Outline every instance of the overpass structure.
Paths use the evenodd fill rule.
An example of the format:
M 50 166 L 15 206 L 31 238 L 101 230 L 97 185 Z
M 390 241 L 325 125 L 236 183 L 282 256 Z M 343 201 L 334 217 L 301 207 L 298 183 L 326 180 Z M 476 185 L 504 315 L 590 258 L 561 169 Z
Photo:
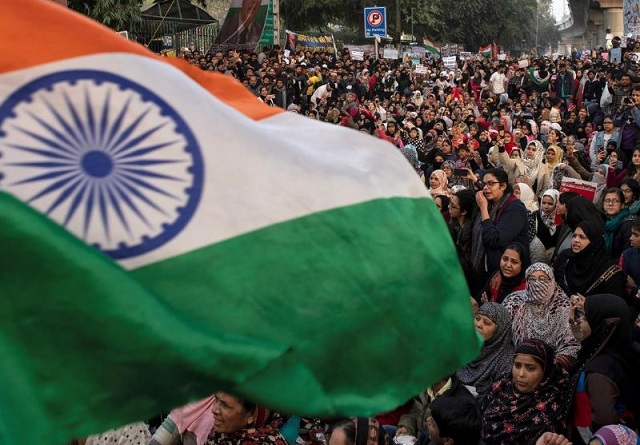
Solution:
M 570 18 L 559 25 L 559 29 L 561 38 L 558 52 L 567 54 L 574 50 L 590 48 L 606 47 L 606 42 L 607 29 L 614 36 L 623 37 L 623 9 L 622 0 L 567 0 L 570 11 Z

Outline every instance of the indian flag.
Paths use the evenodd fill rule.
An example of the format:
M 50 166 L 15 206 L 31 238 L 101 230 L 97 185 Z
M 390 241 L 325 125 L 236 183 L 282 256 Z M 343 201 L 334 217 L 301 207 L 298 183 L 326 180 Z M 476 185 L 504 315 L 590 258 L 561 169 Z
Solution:
M 425 37 L 424 39 L 423 37 L 423 47 L 428 51 L 434 54 L 435 54 L 439 55 L 441 51 L 441 46 L 431 41 Z
M 491 57 L 492 53 L 492 45 L 490 44 L 488 45 L 479 47 L 479 54 L 480 54 L 485 57 Z
M 481 344 L 473 325 L 468 292 L 449 233 L 437 209 L 413 169 L 392 145 L 362 133 L 311 120 L 264 105 L 232 77 L 204 72 L 179 60 L 160 58 L 111 31 L 50 1 L 0 2 L 0 37 L 6 43 L 0 67 L 0 287 L 3 297 L 0 301 L 0 398 L 6 408 L 0 416 L 0 442 L 33 445 L 57 443 L 148 417 L 222 389 L 285 412 L 320 416 L 369 415 L 395 407 L 475 357 Z

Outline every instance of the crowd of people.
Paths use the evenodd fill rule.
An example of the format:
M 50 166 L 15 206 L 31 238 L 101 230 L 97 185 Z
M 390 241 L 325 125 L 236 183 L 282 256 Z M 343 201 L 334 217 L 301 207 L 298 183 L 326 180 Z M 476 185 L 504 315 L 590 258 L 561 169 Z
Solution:
M 464 59 L 452 70 L 436 60 L 425 60 L 427 75 L 417 76 L 407 61 L 365 58 L 354 61 L 346 50 L 338 54 L 307 52 L 288 54 L 276 47 L 256 53 L 189 53 L 186 58 L 201 68 L 233 75 L 263 103 L 382 138 L 404 155 L 431 194 L 449 228 L 471 295 L 477 331 L 485 340 L 480 354 L 474 361 L 432 385 L 394 411 L 373 418 L 307 419 L 279 414 L 223 392 L 195 404 L 174 410 L 149 439 L 153 445 L 193 444 L 228 445 L 316 443 L 332 445 L 433 444 L 637 444 L 640 403 L 640 130 L 640 73 L 627 52 L 619 63 L 587 58 L 529 59 L 528 66 L 516 60 Z M 596 193 L 589 197 L 563 189 L 567 177 L 594 184 Z

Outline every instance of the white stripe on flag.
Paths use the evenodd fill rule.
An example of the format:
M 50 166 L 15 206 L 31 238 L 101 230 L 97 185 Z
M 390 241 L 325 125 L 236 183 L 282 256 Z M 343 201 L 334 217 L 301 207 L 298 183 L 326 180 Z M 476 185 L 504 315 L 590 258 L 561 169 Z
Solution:
M 183 230 L 161 246 L 146 253 L 120 260 L 120 264 L 129 269 L 152 263 L 267 226 L 309 214 L 379 198 L 398 197 L 427 197 L 426 190 L 402 155 L 391 144 L 353 130 L 318 122 L 290 113 L 284 113 L 259 121 L 250 119 L 211 95 L 199 85 L 173 66 L 150 58 L 126 54 L 101 54 L 53 63 L 0 76 L 0 103 L 4 102 L 8 95 L 30 82 L 48 74 L 77 70 L 97 70 L 125 78 L 150 90 L 172 107 L 184 120 L 198 141 L 204 164 L 204 185 L 197 209 Z M 18 178 L 8 175 L 3 180 L 0 187 L 27 201 L 35 193 L 30 185 L 14 185 Z M 111 242 L 116 244 L 118 236 L 135 243 L 136 234 L 117 224 L 117 215 L 110 209 L 111 224 L 110 231 Z M 66 227 L 82 239 L 84 230 L 81 218 L 75 215 Z M 63 204 L 49 215 L 61 224 L 69 213 L 69 204 Z M 182 161 L 182 167 L 162 167 L 165 175 L 178 169 L 177 176 L 184 173 L 185 162 L 181 153 L 176 151 L 175 156 Z M 43 199 L 32 204 L 41 211 L 47 211 L 53 200 Z M 12 172 L 6 164 L 23 155 L 19 151 L 14 159 L 0 158 L 0 170 Z M 112 111 L 122 107 L 124 99 L 113 93 Z M 82 90 L 76 88 L 78 96 L 70 98 L 81 108 L 84 100 Z M 88 229 L 90 236 L 98 236 L 95 226 Z M 179 186 L 167 191 L 177 194 L 183 193 Z

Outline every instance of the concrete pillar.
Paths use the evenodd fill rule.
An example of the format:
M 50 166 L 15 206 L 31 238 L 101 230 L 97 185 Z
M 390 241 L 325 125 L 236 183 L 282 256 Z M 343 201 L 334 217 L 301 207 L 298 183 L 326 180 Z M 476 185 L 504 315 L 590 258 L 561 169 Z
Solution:
M 610 29 L 612 36 L 616 36 L 623 37 L 623 11 L 622 7 L 613 7 L 611 8 L 607 8 L 603 10 L 604 24 L 604 29 Z

